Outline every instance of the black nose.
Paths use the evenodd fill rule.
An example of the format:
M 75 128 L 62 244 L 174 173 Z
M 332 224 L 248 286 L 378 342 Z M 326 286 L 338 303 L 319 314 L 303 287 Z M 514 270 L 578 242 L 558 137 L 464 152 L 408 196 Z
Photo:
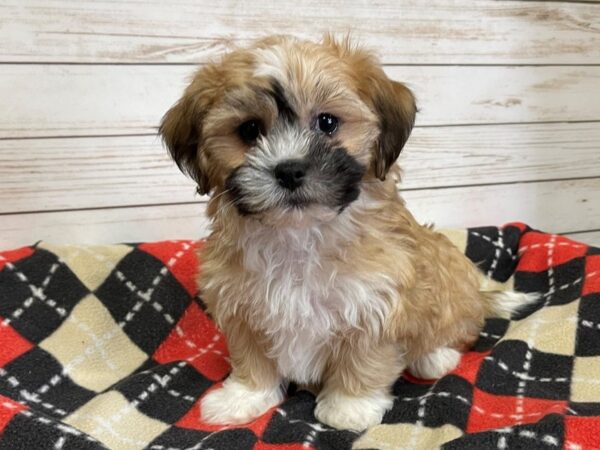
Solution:
M 279 184 L 279 185 L 292 191 L 296 189 L 302 185 L 306 174 L 306 165 L 304 162 L 297 160 L 289 160 L 277 164 L 274 169 L 274 174 Z

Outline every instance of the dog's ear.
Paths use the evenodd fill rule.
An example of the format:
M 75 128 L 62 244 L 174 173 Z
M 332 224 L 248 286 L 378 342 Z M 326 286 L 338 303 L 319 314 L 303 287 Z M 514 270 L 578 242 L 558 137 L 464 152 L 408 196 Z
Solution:
M 380 132 L 378 140 L 373 151 L 373 172 L 377 178 L 384 180 L 392 164 L 396 161 L 412 130 L 417 110 L 414 95 L 407 87 L 400 83 L 390 80 L 382 69 L 378 60 L 369 52 L 354 44 L 348 35 L 339 41 L 330 34 L 325 34 L 323 44 L 330 49 L 338 57 L 346 62 L 356 83 L 359 94 L 369 105 L 378 118 Z
M 380 76 L 371 80 L 370 94 L 372 103 L 379 120 L 380 135 L 374 149 L 373 162 L 374 175 L 381 180 L 385 179 L 390 168 L 396 160 L 409 137 L 413 127 L 417 110 L 414 96 L 410 90 L 402 84 L 388 79 L 382 71 Z
M 173 159 L 181 170 L 195 180 L 198 186 L 197 190 L 200 195 L 208 194 L 212 188 L 204 166 L 204 159 L 200 153 L 202 144 L 202 121 L 204 114 L 198 100 L 197 95 L 193 95 L 188 88 L 181 99 L 163 116 L 159 129 L 160 134 Z

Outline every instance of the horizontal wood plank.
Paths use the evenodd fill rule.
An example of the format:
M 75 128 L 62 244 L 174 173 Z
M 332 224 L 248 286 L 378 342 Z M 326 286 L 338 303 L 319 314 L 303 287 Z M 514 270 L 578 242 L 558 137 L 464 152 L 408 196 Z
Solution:
M 600 63 L 600 30 L 597 26 L 600 6 L 581 2 L 507 1 L 451 1 L 387 0 L 374 3 L 355 0 L 336 2 L 282 0 L 245 3 L 233 0 L 215 2 L 179 0 L 138 2 L 39 0 L 10 0 L 0 4 L 0 52 L 2 62 L 153 62 L 202 62 L 228 48 L 266 34 L 287 33 L 317 39 L 324 32 L 351 33 L 367 46 L 377 49 L 386 63 L 471 64 L 579 64 Z
M 571 233 L 567 233 L 566 236 L 574 240 L 593 246 L 600 248 L 600 230 L 594 230 L 596 231 L 583 232 Z
M 156 136 L 119 136 L 91 138 L 0 140 L 0 213 L 55 210 L 189 202 L 198 200 L 193 183 L 179 172 Z M 600 177 L 600 123 L 563 123 L 559 124 L 521 124 L 493 126 L 437 127 L 415 129 L 399 160 L 404 173 L 402 188 L 407 189 L 437 188 L 453 186 L 590 177 Z
M 155 132 L 161 116 L 179 98 L 187 81 L 195 68 L 191 66 L 89 66 L 67 65 L 0 65 L 0 96 L 2 103 L 0 118 L 0 138 L 54 136 L 134 134 Z M 416 93 L 420 112 L 417 118 L 417 126 L 429 126 L 518 122 L 568 121 L 600 120 L 600 67 L 466 67 L 450 66 L 434 67 L 414 66 L 402 67 L 385 67 L 390 77 L 406 82 Z
M 185 238 L 197 238 L 207 234 L 208 222 L 204 215 L 205 203 L 198 204 L 88 210 L 0 216 L 0 249 L 7 249 L 25 245 L 30 245 L 40 240 L 56 243 L 85 244 L 100 244 L 130 242 L 139 242 Z
M 588 180 L 576 180 L 455 188 L 439 190 L 434 189 L 411 191 L 403 193 L 409 208 L 421 222 L 434 222 L 438 227 L 457 228 L 495 224 L 518 220 L 545 231 L 560 233 L 584 229 L 593 229 L 600 221 L 600 197 L 596 194 L 600 189 L 600 178 Z M 202 213 L 205 203 L 180 205 L 162 205 L 142 207 L 5 215 L 0 216 L 0 248 L 8 248 L 44 240 L 60 243 L 101 243 L 171 239 L 195 238 L 208 234 L 207 222 Z
M 404 172 L 402 186 L 406 189 L 501 183 L 523 181 L 537 181 L 600 176 L 600 122 L 584 123 L 520 124 L 419 128 L 414 130 L 398 160 Z
M 576 230 L 597 228 L 600 220 L 600 178 L 588 179 L 535 182 L 531 183 L 518 183 L 502 185 L 472 186 L 441 189 L 428 189 L 403 192 L 409 208 L 421 222 L 432 222 L 438 227 L 455 228 L 479 226 L 489 224 L 498 225 L 513 221 L 522 221 L 537 229 L 555 233 L 565 233 Z
M 113 207 L 133 205 L 177 203 L 200 200 L 195 196 L 195 184 L 182 174 L 171 160 L 157 136 L 119 136 L 119 137 L 49 139 L 0 140 L 0 213 L 88 208 L 93 207 Z

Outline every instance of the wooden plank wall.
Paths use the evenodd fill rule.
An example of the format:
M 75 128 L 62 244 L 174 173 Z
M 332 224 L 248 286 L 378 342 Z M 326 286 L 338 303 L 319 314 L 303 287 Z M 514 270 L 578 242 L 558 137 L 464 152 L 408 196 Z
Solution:
M 433 221 L 440 227 L 490 225 L 518 219 L 543 230 L 572 235 L 577 239 L 600 245 L 600 2 L 544 1 L 404 0 L 325 2 L 315 0 L 221 1 L 183 1 L 3 0 L 0 4 L 0 249 L 45 239 L 57 242 L 114 242 L 198 237 L 207 233 L 204 198 L 195 197 L 193 184 L 176 170 L 155 134 L 160 115 L 177 99 L 194 68 L 231 47 L 270 33 L 290 33 L 313 39 L 325 32 L 350 33 L 357 41 L 377 51 L 389 75 L 408 84 L 417 94 L 420 110 L 417 125 L 400 161 L 406 174 L 401 188 L 410 207 L 421 221 Z

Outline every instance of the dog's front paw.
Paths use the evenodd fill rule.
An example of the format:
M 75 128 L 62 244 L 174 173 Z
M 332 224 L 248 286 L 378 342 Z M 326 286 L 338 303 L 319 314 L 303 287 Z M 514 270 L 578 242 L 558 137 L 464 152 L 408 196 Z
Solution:
M 234 378 L 230 376 L 224 383 L 222 388 L 212 391 L 205 395 L 201 402 L 201 420 L 208 423 L 226 425 L 242 424 L 250 422 L 263 414 L 272 407 L 280 403 L 283 399 L 283 391 L 280 386 L 265 388 L 254 389 L 247 386 Z
M 392 407 L 393 401 L 391 395 L 384 392 L 376 392 L 363 396 L 352 396 L 336 392 L 327 393 L 317 400 L 317 405 L 315 409 L 315 417 L 323 423 L 337 429 L 348 429 L 356 431 L 362 431 L 367 428 L 381 423 L 384 413 Z

